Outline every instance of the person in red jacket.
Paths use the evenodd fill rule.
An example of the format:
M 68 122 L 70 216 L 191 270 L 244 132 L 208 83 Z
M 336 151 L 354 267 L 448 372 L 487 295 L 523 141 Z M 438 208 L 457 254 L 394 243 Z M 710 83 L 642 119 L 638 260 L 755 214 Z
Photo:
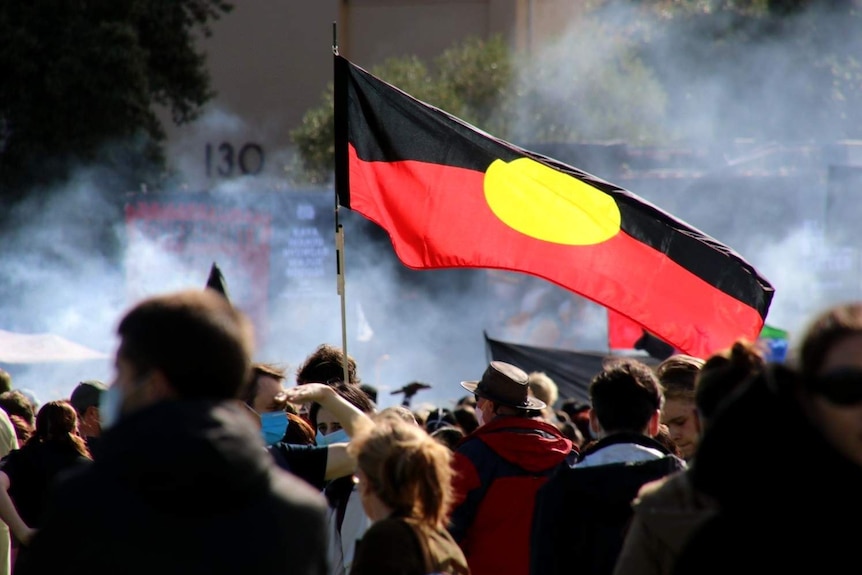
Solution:
M 455 499 L 449 530 L 464 551 L 472 575 L 528 575 L 530 560 L 530 532 L 533 515 L 535 493 L 559 465 L 573 462 L 577 454 L 571 441 L 563 436 L 555 426 L 541 419 L 541 410 L 546 407 L 545 403 L 529 395 L 528 376 L 523 370 L 509 363 L 492 360 L 480 380 L 460 382 L 463 388 L 476 395 L 476 414 L 481 426 L 457 445 L 453 464 L 455 475 L 453 482 Z

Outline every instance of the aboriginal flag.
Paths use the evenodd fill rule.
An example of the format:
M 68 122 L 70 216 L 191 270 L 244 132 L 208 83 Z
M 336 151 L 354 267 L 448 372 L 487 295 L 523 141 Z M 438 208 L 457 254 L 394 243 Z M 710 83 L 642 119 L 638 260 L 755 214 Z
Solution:
M 400 261 L 412 269 L 469 267 L 509 270 L 539 276 L 626 316 L 685 353 L 703 357 L 730 346 L 738 337 L 757 339 L 775 291 L 756 269 L 731 249 L 626 190 L 550 158 L 520 148 L 492 136 L 443 111 L 419 101 L 337 55 L 335 59 L 335 156 L 336 190 L 339 205 L 355 211 L 387 230 Z

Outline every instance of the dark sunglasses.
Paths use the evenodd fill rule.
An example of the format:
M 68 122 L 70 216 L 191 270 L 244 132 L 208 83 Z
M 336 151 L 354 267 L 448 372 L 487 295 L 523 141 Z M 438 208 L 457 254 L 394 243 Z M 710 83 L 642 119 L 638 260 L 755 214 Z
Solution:
M 862 370 L 847 368 L 832 371 L 816 378 L 808 387 L 811 392 L 822 396 L 835 405 L 850 406 L 862 403 Z

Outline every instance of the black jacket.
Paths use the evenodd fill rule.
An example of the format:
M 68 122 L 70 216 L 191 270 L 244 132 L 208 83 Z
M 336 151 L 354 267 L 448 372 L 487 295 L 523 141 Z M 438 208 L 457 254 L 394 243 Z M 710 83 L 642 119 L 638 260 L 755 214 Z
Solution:
M 686 465 L 682 459 L 669 453 L 659 442 L 643 435 L 621 433 L 600 440 L 584 451 L 578 460 L 612 444 L 634 444 L 653 449 L 664 454 L 661 458 L 632 462 L 611 463 L 589 466 L 562 467 L 539 489 L 532 529 L 531 575 L 560 575 L 574 573 L 581 575 L 610 575 L 618 558 L 632 514 L 632 502 L 644 484 L 683 470 Z
M 765 373 L 741 386 L 719 409 L 702 438 L 692 469 L 692 477 L 696 488 L 718 501 L 719 512 L 693 534 L 676 561 L 674 573 L 681 575 L 714 575 L 732 573 L 860 573 L 858 521 L 862 514 L 862 468 L 836 451 L 804 413 L 794 391 L 798 383 L 793 372 L 779 365 L 772 365 Z
M 169 401 L 132 413 L 103 435 L 98 459 L 90 466 L 63 479 L 48 506 L 44 524 L 33 541 L 27 564 L 16 565 L 16 575 L 56 573 L 99 575 L 240 574 L 326 574 L 325 498 L 302 481 L 276 467 L 251 422 L 241 409 L 226 403 Z

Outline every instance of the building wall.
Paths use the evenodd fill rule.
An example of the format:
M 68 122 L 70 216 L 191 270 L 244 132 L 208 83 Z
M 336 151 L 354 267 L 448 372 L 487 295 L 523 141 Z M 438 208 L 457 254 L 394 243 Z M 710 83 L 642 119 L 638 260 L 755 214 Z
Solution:
M 306 110 L 317 105 L 328 83 L 332 81 L 332 23 L 336 21 L 340 53 L 367 69 L 388 58 L 412 54 L 429 61 L 456 42 L 475 36 L 486 38 L 501 33 L 515 48 L 524 49 L 561 27 L 561 14 L 576 13 L 584 0 L 238 0 L 233 11 L 213 26 L 213 36 L 201 40 L 201 47 L 206 51 L 216 98 L 209 104 L 201 118 L 192 125 L 177 128 L 168 123 L 168 152 L 172 163 L 192 189 L 209 188 L 221 181 L 241 175 L 258 175 L 279 181 L 291 156 L 290 131 L 299 125 Z

